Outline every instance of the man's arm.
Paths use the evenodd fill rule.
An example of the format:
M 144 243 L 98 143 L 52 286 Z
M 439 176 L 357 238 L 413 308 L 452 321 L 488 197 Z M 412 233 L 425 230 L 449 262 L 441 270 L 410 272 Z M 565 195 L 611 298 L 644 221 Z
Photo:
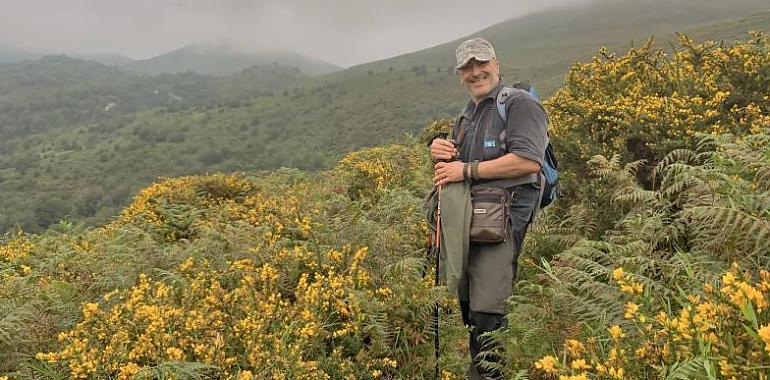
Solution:
M 478 166 L 478 177 L 482 179 L 489 179 L 512 178 L 540 172 L 540 165 L 538 162 L 525 158 L 519 156 L 514 153 L 508 153 L 494 160 L 480 162 Z
M 538 172 L 540 169 L 540 164 L 527 158 L 520 157 L 513 153 L 508 153 L 494 160 L 479 162 L 478 167 L 478 177 L 483 179 L 511 178 Z M 434 183 L 437 185 L 443 185 L 447 183 L 462 181 L 464 179 L 463 170 L 465 163 L 457 161 L 451 162 L 440 162 L 434 165 Z
M 487 179 L 510 178 L 539 172 L 548 142 L 547 131 L 548 118 L 540 102 L 527 93 L 523 93 L 511 98 L 511 103 L 508 105 L 505 142 L 507 147 L 507 154 L 493 160 L 483 162 L 479 164 L 478 173 L 479 177 Z
M 547 117 L 544 110 L 537 100 L 528 95 L 514 99 L 510 107 L 506 127 L 506 142 L 508 153 L 494 160 L 479 162 L 477 174 L 480 179 L 513 178 L 539 172 L 547 144 Z M 463 180 L 463 162 L 453 161 L 455 162 L 440 162 L 434 165 L 434 184 L 439 185 Z M 443 147 L 432 147 L 431 157 L 446 157 L 451 150 Z
M 539 172 L 547 143 L 546 129 L 547 125 L 547 117 L 543 108 L 536 100 L 527 94 L 514 97 L 509 107 L 506 128 L 506 142 L 508 153 L 494 160 L 480 162 L 478 168 L 478 177 L 484 179 L 513 178 Z

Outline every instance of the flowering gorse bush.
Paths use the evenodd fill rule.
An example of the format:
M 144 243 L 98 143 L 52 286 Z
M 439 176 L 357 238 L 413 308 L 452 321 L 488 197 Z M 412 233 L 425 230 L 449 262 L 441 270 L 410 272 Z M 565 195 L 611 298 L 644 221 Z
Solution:
M 416 302 L 425 298 L 432 285 L 429 281 L 412 280 L 410 291 L 396 293 L 388 286 L 376 287 L 371 271 L 362 265 L 368 253 L 366 249 L 330 251 L 320 255 L 300 247 L 279 252 L 274 265 L 247 259 L 231 262 L 226 270 L 211 269 L 206 261 L 198 262 L 191 257 L 180 265 L 174 281 L 167 283 L 141 275 L 136 285 L 129 289 L 107 294 L 98 302 L 89 302 L 82 305 L 83 319 L 71 330 L 60 335 L 62 348 L 57 352 L 37 354 L 39 359 L 66 362 L 73 378 L 130 378 L 144 368 L 168 361 L 199 362 L 215 366 L 217 377 L 234 377 L 247 371 L 258 378 L 289 379 L 350 379 L 375 378 L 395 373 L 398 366 L 414 359 L 392 350 L 398 342 L 390 339 L 413 339 L 421 333 L 423 322 L 404 319 L 400 314 L 405 309 L 419 308 Z M 289 279 L 285 269 L 304 268 L 299 278 Z M 389 337 L 385 332 L 392 329 L 403 334 L 403 338 Z M 381 320 L 372 322 L 374 315 Z
M 706 283 L 697 294 L 689 294 L 674 305 L 665 305 L 655 302 L 655 298 L 627 286 L 642 287 L 620 268 L 614 269 L 613 278 L 626 296 L 623 322 L 609 327 L 603 337 L 583 341 L 571 339 L 565 342 L 560 358 L 548 354 L 533 364 L 536 370 L 547 378 L 640 379 L 664 378 L 675 373 L 691 378 L 766 379 L 770 372 L 765 364 L 770 360 L 770 272 L 762 269 L 759 273 L 743 272 L 736 263 L 729 271 L 723 274 L 719 284 Z
M 576 63 L 567 75 L 565 86 L 545 102 L 552 122 L 552 132 L 562 151 L 577 153 L 575 159 L 586 160 L 596 154 L 623 152 L 631 159 L 661 157 L 670 147 L 670 140 L 681 140 L 698 133 L 720 133 L 755 134 L 770 123 L 770 43 L 764 34 L 754 33 L 751 40 L 726 46 L 711 41 L 696 45 L 688 36 L 680 35 L 680 49 L 670 55 L 652 46 L 652 41 L 621 56 L 603 49 L 589 63 Z
M 27 257 L 34 248 L 34 243 L 30 238 L 22 233 L 16 233 L 11 239 L 0 246 L 0 260 L 7 262 L 14 262 L 22 260 Z
M 285 235 L 299 239 L 306 237 L 310 229 L 311 209 L 302 209 L 303 195 L 309 191 L 308 182 L 282 188 L 286 196 L 281 196 L 272 192 L 260 192 L 256 184 L 238 175 L 213 174 L 209 176 L 192 176 L 169 179 L 156 183 L 141 191 L 115 222 L 107 226 L 107 230 L 116 229 L 129 224 L 152 230 L 161 240 L 172 241 L 184 238 L 192 238 L 203 228 L 210 227 L 214 222 L 223 223 L 233 223 L 239 221 L 264 228 L 264 235 L 268 243 L 273 243 Z
M 241 175 L 216 175 L 166 179 L 142 191 L 113 223 L 78 236 L 58 236 L 53 244 L 34 245 L 35 237 L 16 235 L 1 249 L 10 260 L 32 259 L 29 279 L 40 278 L 36 288 L 44 298 L 52 284 L 64 282 L 74 288 L 83 285 L 81 300 L 71 314 L 51 317 L 75 319 L 75 325 L 60 332 L 56 342 L 44 341 L 32 347 L 47 347 L 35 355 L 39 363 L 22 370 L 40 376 L 39 367 L 74 378 L 132 378 L 173 377 L 307 379 L 425 378 L 431 370 L 430 310 L 436 302 L 449 305 L 445 295 L 434 291 L 431 272 L 425 268 L 423 241 L 426 229 L 421 219 L 418 199 L 398 191 L 392 196 L 387 189 L 380 189 L 381 203 L 370 204 L 364 216 L 357 205 L 331 189 L 341 185 L 339 176 L 309 178 L 292 171 L 248 179 Z M 121 249 L 127 238 L 137 254 L 146 254 L 145 271 L 138 271 L 127 286 L 106 286 L 109 291 L 93 294 L 88 290 L 101 282 L 104 261 Z M 26 275 L 20 271 L 13 277 L 0 278 L 0 290 Z M 46 257 L 45 249 L 66 250 L 68 258 Z M 41 275 L 49 260 L 62 260 L 53 271 Z M 443 330 L 447 336 L 461 332 L 457 325 Z M 349 241 L 371 241 L 373 249 Z M 458 374 L 449 369 L 444 375 L 451 379 Z M 117 269 L 120 274 L 127 272 L 129 266 Z M 391 149 L 418 150 L 405 146 Z M 375 160 L 377 152 L 366 152 Z
M 416 192 L 426 192 L 427 177 L 424 172 L 429 161 L 426 147 L 416 144 L 410 145 L 394 145 L 364 149 L 347 155 L 338 163 L 334 172 L 347 184 L 347 191 L 350 196 L 356 198 L 365 197 L 376 199 L 381 192 L 387 189 L 401 189 Z

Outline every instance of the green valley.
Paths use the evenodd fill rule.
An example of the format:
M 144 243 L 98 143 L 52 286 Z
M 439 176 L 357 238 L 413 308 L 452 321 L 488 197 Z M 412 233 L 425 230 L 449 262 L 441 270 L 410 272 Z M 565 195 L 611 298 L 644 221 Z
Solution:
M 451 67 L 456 40 L 428 49 L 319 76 L 309 76 L 292 67 L 268 64 L 228 76 L 216 77 L 190 73 L 153 75 L 139 74 L 61 56 L 0 66 L 0 130 L 4 139 L 0 143 L 0 230 L 39 231 L 60 219 L 99 224 L 109 220 L 138 189 L 161 177 L 215 172 L 271 170 L 282 166 L 310 170 L 328 168 L 347 152 L 364 147 L 385 144 L 419 132 L 430 120 L 454 117 L 466 97 Z M 748 30 L 770 30 L 770 16 L 763 1 L 745 1 L 730 5 L 717 2 L 651 0 L 640 2 L 598 2 L 586 8 L 546 11 L 495 25 L 478 33 L 498 46 L 505 78 L 530 80 L 545 98 L 561 85 L 565 74 L 575 60 L 586 60 L 603 45 L 622 52 L 631 42 L 638 46 L 654 35 L 656 45 L 665 47 L 677 38 L 674 32 L 685 32 L 697 39 L 731 40 L 745 37 Z M 654 7 L 665 7 L 667 12 L 653 12 Z

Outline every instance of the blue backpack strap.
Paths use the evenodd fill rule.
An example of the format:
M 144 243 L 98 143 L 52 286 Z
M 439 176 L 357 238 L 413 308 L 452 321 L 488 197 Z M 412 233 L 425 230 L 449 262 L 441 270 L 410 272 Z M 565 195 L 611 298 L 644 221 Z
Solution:
M 534 97 L 540 101 L 539 94 L 535 88 L 534 86 L 531 86 L 528 92 Z
M 507 99 L 513 91 L 514 87 L 503 86 L 501 90 L 497 93 L 496 105 L 498 113 L 505 124 L 507 121 L 507 116 L 506 103 Z M 534 86 L 529 86 L 529 90 L 527 92 L 539 101 L 539 95 Z
M 499 114 L 504 123 L 504 125 L 507 121 L 506 100 L 513 90 L 511 87 L 503 86 L 501 90 L 498 93 L 496 99 L 496 106 Z

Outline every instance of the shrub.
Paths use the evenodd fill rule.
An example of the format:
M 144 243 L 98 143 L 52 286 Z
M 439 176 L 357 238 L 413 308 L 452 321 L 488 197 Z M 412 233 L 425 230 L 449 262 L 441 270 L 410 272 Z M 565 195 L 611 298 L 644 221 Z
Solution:
M 625 162 L 642 158 L 659 158 L 671 148 L 670 141 L 680 141 L 699 133 L 719 134 L 723 133 L 754 134 L 770 122 L 770 97 L 770 42 L 762 33 L 754 33 L 751 40 L 726 46 L 710 42 L 695 44 L 688 36 L 680 35 L 680 49 L 669 56 L 661 50 L 653 48 L 651 39 L 643 46 L 629 50 L 626 55 L 619 56 L 603 48 L 589 63 L 576 63 L 566 77 L 565 86 L 546 102 L 553 124 L 552 133 L 560 144 L 573 146 L 559 151 L 573 151 L 578 155 L 572 159 L 583 161 L 596 154 L 608 155 L 617 152 L 624 152 Z

